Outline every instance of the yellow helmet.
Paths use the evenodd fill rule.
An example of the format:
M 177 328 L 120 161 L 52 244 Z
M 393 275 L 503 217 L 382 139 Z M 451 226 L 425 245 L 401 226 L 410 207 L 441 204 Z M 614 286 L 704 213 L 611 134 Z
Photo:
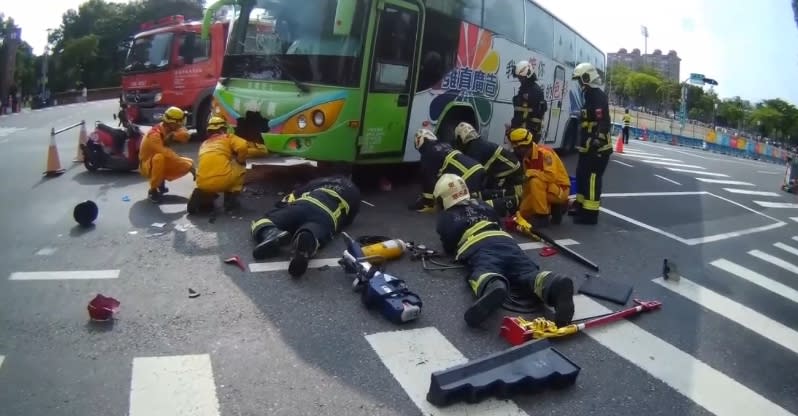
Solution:
M 227 128 L 227 121 L 222 117 L 216 116 L 212 116 L 209 120 L 206 129 L 208 131 L 213 131 Z
M 448 209 L 460 202 L 470 199 L 470 192 L 465 181 L 458 175 L 446 173 L 440 176 L 435 185 L 433 193 L 433 196 L 437 204 L 440 204 L 444 210 Z
M 519 128 L 513 130 L 509 135 L 509 141 L 513 147 L 528 145 L 532 144 L 533 142 L 537 142 L 534 138 L 533 134 L 526 129 Z
M 178 107 L 172 106 L 165 111 L 162 116 L 162 121 L 166 123 L 183 124 L 185 121 L 186 116 L 184 111 Z
M 471 124 L 464 122 L 460 122 L 455 129 L 455 135 L 460 142 L 464 145 L 478 138 L 479 138 L 479 134 Z

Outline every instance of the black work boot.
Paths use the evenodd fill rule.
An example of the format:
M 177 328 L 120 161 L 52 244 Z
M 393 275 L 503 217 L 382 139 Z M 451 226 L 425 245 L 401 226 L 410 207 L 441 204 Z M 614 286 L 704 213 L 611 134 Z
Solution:
M 300 231 L 295 236 L 292 243 L 293 248 L 288 270 L 290 275 L 293 277 L 298 277 L 302 275 L 306 272 L 310 258 L 314 256 L 318 247 L 318 244 L 316 239 L 312 233 L 308 231 Z
M 554 309 L 555 313 L 555 324 L 559 327 L 563 327 L 569 325 L 573 319 L 574 311 L 574 305 L 573 301 L 574 289 L 573 282 L 570 278 L 551 272 L 541 272 L 536 276 L 534 284 L 534 293 L 543 300 L 546 305 Z
M 598 221 L 598 211 L 591 211 L 582 209 L 580 213 L 574 217 L 574 224 L 587 225 L 596 225 Z
M 161 183 L 158 189 L 158 190 L 161 194 L 165 194 L 169 192 L 169 190 L 166 186 L 165 181 Z
M 575 216 L 579 215 L 582 210 L 582 204 L 578 202 L 574 201 L 570 206 L 568 210 L 568 216 Z
M 158 203 L 162 202 L 162 198 L 163 196 L 161 192 L 157 189 L 150 189 L 148 193 L 148 199 L 154 203 L 158 204 Z
M 529 222 L 532 226 L 532 230 L 541 229 L 547 228 L 550 223 L 548 215 L 533 215 L 529 220 Z
M 240 208 L 240 202 L 238 198 L 240 193 L 236 192 L 225 192 L 224 195 L 223 206 L 225 211 L 228 212 L 236 210 Z
M 497 310 L 501 308 L 508 292 L 507 286 L 504 280 L 499 278 L 494 278 L 485 286 L 482 295 L 465 311 L 464 318 L 468 326 L 473 327 L 477 327 L 486 319 Z
M 257 260 L 261 260 L 278 255 L 280 252 L 281 247 L 285 246 L 290 240 L 290 234 L 272 225 L 258 229 L 254 234 L 257 244 L 252 253 L 253 257 Z
M 208 214 L 214 212 L 214 201 L 218 198 L 218 194 L 210 194 L 202 191 L 197 188 L 195 188 L 191 195 L 187 204 L 187 213 L 191 215 L 202 214 Z
M 560 225 L 562 222 L 563 216 L 568 208 L 564 205 L 554 204 L 551 207 L 551 218 L 550 222 L 554 225 Z

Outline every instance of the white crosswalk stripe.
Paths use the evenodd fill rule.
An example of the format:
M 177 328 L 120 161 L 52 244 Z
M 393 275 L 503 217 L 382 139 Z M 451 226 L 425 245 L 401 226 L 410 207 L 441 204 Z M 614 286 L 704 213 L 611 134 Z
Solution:
M 765 196 L 780 197 L 781 195 L 775 192 L 763 191 L 758 191 L 745 189 L 729 188 L 723 188 L 723 190 L 731 193 L 748 195 Z
M 691 170 L 687 169 L 675 168 L 668 168 L 666 169 L 670 170 L 674 172 L 687 173 L 702 175 L 718 177 L 729 177 L 728 175 L 724 174 L 711 172 Z
M 671 162 L 655 160 L 645 159 L 640 160 L 646 163 L 658 165 L 669 166 L 673 166 L 682 168 L 697 169 L 706 169 L 700 166 L 680 163 Z
M 15 133 L 23 131 L 27 129 L 26 127 L 0 127 L 0 138 L 8 136 Z
M 709 263 L 711 265 L 757 285 L 789 300 L 798 303 L 798 291 L 788 286 L 773 280 L 757 272 L 737 264 L 725 259 L 719 259 Z
M 798 267 L 792 264 L 777 257 L 759 250 L 750 250 L 748 254 L 770 263 L 798 275 Z
M 757 200 L 753 202 L 765 208 L 779 208 L 794 209 L 798 209 L 798 203 L 775 202 L 767 201 L 759 201 Z
M 682 162 L 681 160 L 669 158 L 657 157 L 648 155 L 638 154 L 630 154 L 624 153 L 620 155 L 622 155 L 637 158 L 652 160 L 666 161 L 673 162 Z
M 750 186 L 755 186 L 754 184 L 747 182 L 731 180 L 712 179 L 708 178 L 698 178 L 697 176 L 696 180 L 707 183 L 711 183 L 727 185 Z

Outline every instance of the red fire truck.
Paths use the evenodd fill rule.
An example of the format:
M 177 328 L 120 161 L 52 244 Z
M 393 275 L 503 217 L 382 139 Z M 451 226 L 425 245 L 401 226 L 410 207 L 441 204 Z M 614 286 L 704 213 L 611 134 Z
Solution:
M 176 106 L 189 113 L 187 127 L 196 129 L 201 135 L 209 117 L 212 95 L 221 71 L 223 57 L 228 34 L 229 22 L 220 20 L 212 25 L 207 40 L 200 37 L 202 22 L 185 22 L 183 16 L 177 15 L 141 24 L 141 32 L 135 35 L 129 45 L 126 59 L 122 71 L 122 93 L 120 104 L 127 114 L 128 119 L 136 124 L 152 125 L 160 121 L 163 111 L 170 106 Z

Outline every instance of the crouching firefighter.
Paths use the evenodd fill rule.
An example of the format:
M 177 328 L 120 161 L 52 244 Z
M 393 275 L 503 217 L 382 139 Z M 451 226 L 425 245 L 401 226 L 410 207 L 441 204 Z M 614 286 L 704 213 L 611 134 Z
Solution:
M 257 244 L 253 251 L 253 257 L 258 260 L 278 255 L 283 246 L 291 244 L 291 259 L 289 265 L 289 273 L 295 277 L 301 276 L 306 271 L 309 259 L 314 257 L 318 251 L 333 239 L 334 235 L 352 223 L 359 211 L 361 198 L 360 191 L 352 181 L 342 175 L 315 179 L 296 189 L 277 203 L 275 208 L 266 213 L 263 218 L 252 222 L 251 227 L 252 236 Z
M 523 194 L 518 213 L 524 220 L 535 228 L 546 227 L 549 223 L 560 224 L 563 216 L 567 210 L 568 197 L 570 193 L 570 178 L 563 163 L 557 154 L 551 149 L 539 144 L 539 138 L 525 129 L 514 129 L 509 136 L 510 142 L 518 157 L 522 159 L 525 170 L 526 180 L 523 190 Z
M 175 142 L 186 143 L 190 140 L 190 135 L 184 125 L 186 117 L 184 111 L 176 107 L 170 107 L 164 112 L 161 122 L 151 128 L 142 141 L 139 154 L 139 173 L 149 179 L 149 187 L 148 198 L 155 203 L 159 203 L 164 195 L 168 190 L 165 185 L 165 181 L 174 181 L 190 173 L 194 176 L 196 175 L 192 159 L 180 156 L 168 146 Z
M 227 123 L 225 119 L 214 115 L 208 120 L 207 130 L 208 136 L 200 147 L 198 154 L 198 162 L 196 187 L 192 193 L 187 206 L 187 213 L 192 214 L 213 211 L 214 201 L 220 192 L 224 194 L 224 209 L 228 211 L 238 208 L 239 204 L 238 198 L 243 188 L 244 178 L 246 171 L 245 165 L 248 154 L 248 145 L 245 140 L 237 136 L 227 133 Z
M 467 280 L 476 297 L 476 301 L 465 311 L 464 318 L 469 326 L 477 326 L 502 306 L 510 290 L 536 298 L 555 310 L 555 323 L 559 326 L 565 326 L 571 322 L 574 312 L 573 295 L 574 287 L 571 279 L 549 271 L 542 271 L 521 249 L 516 241 L 502 229 L 494 209 L 482 201 L 471 198 L 466 183 L 457 175 L 445 174 L 437 182 L 434 191 L 434 198 L 439 208 L 437 230 L 446 253 L 455 255 L 455 260 L 465 264 L 468 271 Z
M 486 172 L 486 177 L 483 189 L 477 196 L 496 209 L 500 217 L 514 213 L 517 208 L 522 195 L 524 179 L 524 171 L 521 164 L 515 154 L 498 144 L 481 137 L 470 123 L 460 122 L 454 131 L 458 142 L 458 148 L 467 156 L 482 164 Z
M 407 208 L 420 212 L 434 212 L 435 206 L 432 193 L 437 180 L 442 174 L 449 173 L 456 174 L 464 179 L 474 193 L 482 190 L 485 180 L 485 169 L 481 164 L 457 150 L 450 144 L 438 141 L 437 136 L 430 130 L 423 128 L 416 131 L 414 146 L 420 153 L 420 159 L 422 178 L 422 195 Z

